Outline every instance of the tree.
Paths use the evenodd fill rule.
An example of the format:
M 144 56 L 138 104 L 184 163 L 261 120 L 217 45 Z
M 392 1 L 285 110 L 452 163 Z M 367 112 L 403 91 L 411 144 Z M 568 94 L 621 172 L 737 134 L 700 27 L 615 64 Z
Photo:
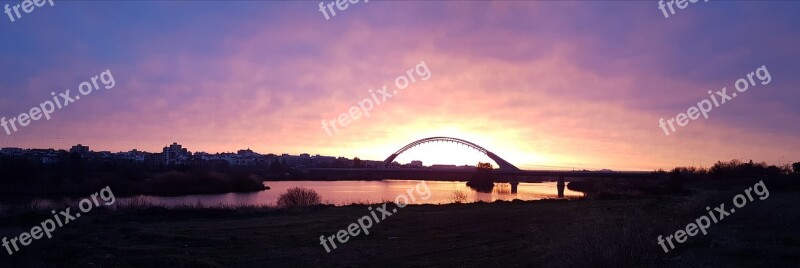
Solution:
M 360 159 L 357 157 L 355 157 L 353 161 L 353 164 L 352 168 L 364 168 L 364 162 Z
M 486 169 L 490 170 L 494 168 L 493 167 L 491 163 L 489 163 L 479 162 L 477 166 L 478 171 L 479 170 Z
M 800 162 L 797 162 L 792 164 L 792 168 L 794 172 L 795 173 L 800 174 Z
M 492 167 L 491 163 L 487 163 L 479 162 L 476 168 L 476 172 L 471 176 L 467 183 L 467 186 L 476 190 L 480 192 L 490 193 L 494 186 L 494 179 L 492 173 Z
M 300 187 L 296 187 L 288 189 L 286 193 L 280 195 L 277 202 L 277 206 L 280 208 L 303 208 L 321 204 L 321 199 L 320 195 L 313 190 Z

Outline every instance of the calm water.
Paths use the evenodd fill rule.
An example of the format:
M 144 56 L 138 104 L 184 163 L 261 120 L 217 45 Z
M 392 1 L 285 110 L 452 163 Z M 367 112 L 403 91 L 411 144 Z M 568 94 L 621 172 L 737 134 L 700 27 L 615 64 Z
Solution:
M 382 181 L 273 181 L 264 183 L 272 189 L 259 192 L 249 193 L 236 193 L 171 197 L 140 196 L 134 199 L 144 200 L 155 205 L 171 207 L 176 206 L 201 204 L 206 206 L 227 205 L 275 205 L 279 195 L 294 187 L 303 187 L 312 189 L 319 193 L 324 203 L 338 205 L 346 205 L 354 203 L 380 203 L 394 201 L 397 196 L 403 194 L 408 195 L 407 190 L 412 189 L 422 181 L 402 180 L 386 180 Z M 426 181 L 430 194 L 425 190 L 424 186 L 420 186 L 420 191 L 412 190 L 413 195 L 417 197 L 413 204 L 447 204 L 459 199 L 464 203 L 479 202 L 492 202 L 498 200 L 504 200 L 509 201 L 514 199 L 529 200 L 538 200 L 548 198 L 557 198 L 557 182 L 526 183 L 519 183 L 517 193 L 512 193 L 509 183 L 496 183 L 492 193 L 480 193 L 466 186 L 466 182 Z M 565 198 L 576 198 L 583 197 L 583 193 L 564 189 Z M 132 198 L 119 198 L 118 202 L 123 204 L 131 202 Z M 462 198 L 457 197 L 456 191 L 462 194 Z M 421 198 L 430 195 L 426 201 Z

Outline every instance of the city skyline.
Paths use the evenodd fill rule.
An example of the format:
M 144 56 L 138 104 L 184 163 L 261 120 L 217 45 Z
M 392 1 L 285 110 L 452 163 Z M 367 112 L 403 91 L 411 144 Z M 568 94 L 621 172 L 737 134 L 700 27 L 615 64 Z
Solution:
M 363 161 L 378 163 L 385 161 L 382 159 L 374 159 L 362 158 L 357 156 L 325 155 L 311 152 L 293 153 L 289 153 L 263 152 L 255 151 L 248 147 L 226 151 L 211 152 L 199 150 L 193 151 L 178 142 L 173 142 L 172 144 L 168 144 L 160 150 L 151 151 L 134 148 L 127 150 L 118 151 L 100 150 L 93 150 L 92 147 L 86 144 L 78 144 L 74 145 L 69 148 L 30 148 L 8 147 L 0 147 L 0 154 L 11 151 L 23 150 L 38 151 L 45 150 L 92 153 L 97 153 L 126 154 L 130 153 L 157 154 L 164 154 L 174 146 L 184 150 L 191 156 L 199 157 L 208 155 L 213 156 L 252 154 L 259 156 L 273 156 L 279 158 L 288 156 L 293 157 L 298 157 L 342 159 L 350 160 L 359 159 Z M 414 166 L 418 165 L 422 167 L 444 166 L 463 167 L 474 167 L 479 163 L 490 163 L 497 169 L 496 163 L 484 154 L 478 162 L 470 163 L 427 162 L 406 156 L 402 157 L 403 161 L 393 161 L 394 163 L 405 166 Z M 552 170 L 588 170 L 587 168 L 581 167 L 550 166 L 542 165 L 521 165 L 524 167 L 542 167 L 555 168 Z M 763 162 L 769 165 L 784 166 L 790 166 L 793 160 L 780 156 L 778 162 L 762 161 L 755 162 Z M 718 160 L 706 165 L 701 162 L 693 163 L 691 165 L 679 166 L 675 168 L 684 167 L 709 168 L 717 162 L 725 162 L 725 160 Z M 753 159 L 733 159 L 743 161 L 753 161 Z M 607 168 L 593 168 L 597 170 L 611 170 Z M 631 171 L 629 170 L 616 170 L 619 171 Z
M 161 151 L 147 151 L 134 148 L 130 150 L 117 152 L 92 150 L 90 146 L 82 144 L 72 145 L 69 149 L 43 148 L 28 148 L 6 147 L 0 148 L 0 155 L 15 157 L 21 156 L 35 159 L 43 164 L 55 164 L 62 155 L 52 153 L 64 152 L 75 153 L 85 157 L 92 155 L 106 157 L 113 157 L 119 160 L 130 160 L 136 162 L 146 162 L 146 156 L 160 155 L 156 162 L 160 161 L 167 166 L 173 166 L 177 164 L 188 164 L 191 159 L 204 161 L 213 160 L 224 160 L 235 166 L 253 165 L 255 159 L 260 158 L 267 159 L 266 164 L 276 161 L 290 167 L 304 166 L 310 164 L 312 168 L 321 165 L 329 165 L 336 161 L 362 161 L 368 168 L 379 168 L 385 160 L 371 159 L 364 159 L 357 157 L 349 158 L 341 156 L 333 156 L 308 153 L 295 154 L 279 153 L 262 153 L 254 151 L 249 148 L 225 152 L 216 152 L 192 151 L 177 142 L 174 142 L 163 147 Z M 447 167 L 452 165 L 436 163 L 431 163 L 426 166 L 419 160 L 411 160 L 405 163 L 393 161 L 394 166 L 413 167 Z M 473 167 L 477 165 L 451 166 L 455 168 Z

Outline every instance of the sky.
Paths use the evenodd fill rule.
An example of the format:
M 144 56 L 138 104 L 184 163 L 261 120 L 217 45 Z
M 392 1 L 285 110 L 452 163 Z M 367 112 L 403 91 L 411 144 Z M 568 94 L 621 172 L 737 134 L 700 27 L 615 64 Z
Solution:
M 800 161 L 800 92 L 797 88 L 800 78 L 800 1 L 699 1 L 665 18 L 655 1 L 511 1 L 507 2 L 409 1 L 373 1 L 354 4 L 326 20 L 315 1 L 271 2 L 263 1 L 53 1 L 13 21 L 0 13 L 0 117 L 15 118 L 68 89 L 76 96 L 80 84 L 108 70 L 114 79 L 114 87 L 98 89 L 43 118 L 9 133 L 0 128 L 0 147 L 67 149 L 80 142 L 96 151 L 126 151 L 134 149 L 156 152 L 175 141 L 195 152 L 230 152 L 246 148 L 262 153 L 316 154 L 382 160 L 408 143 L 427 137 L 442 136 L 460 138 L 482 146 L 519 167 L 531 169 L 582 169 L 649 170 L 679 166 L 709 166 L 719 160 L 743 159 L 774 164 Z M 723 88 L 735 93 L 735 81 L 763 66 L 771 76 L 770 84 L 753 86 L 698 119 L 666 136 L 658 121 L 674 117 Z M 489 158 L 458 144 L 428 144 L 413 148 L 398 158 L 401 163 L 420 159 L 426 164 L 474 164 Z M 329 135 L 321 121 L 333 121 L 385 85 L 394 96 Z M 397 76 L 415 76 L 415 81 L 395 94 Z M 415 72 L 422 62 L 430 72 L 427 81 Z

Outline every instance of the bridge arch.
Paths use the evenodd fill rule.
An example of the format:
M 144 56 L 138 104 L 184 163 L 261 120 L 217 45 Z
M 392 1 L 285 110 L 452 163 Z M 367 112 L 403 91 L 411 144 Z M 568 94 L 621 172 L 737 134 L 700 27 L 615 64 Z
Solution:
M 383 166 L 387 169 L 391 164 L 399 155 L 412 148 L 426 143 L 437 142 L 452 142 L 464 145 L 485 154 L 497 164 L 500 170 L 507 171 L 520 171 L 517 167 L 488 150 L 474 143 L 461 139 L 449 137 L 429 137 L 431 138 L 426 138 L 415 141 L 403 147 L 391 155 L 384 161 Z

